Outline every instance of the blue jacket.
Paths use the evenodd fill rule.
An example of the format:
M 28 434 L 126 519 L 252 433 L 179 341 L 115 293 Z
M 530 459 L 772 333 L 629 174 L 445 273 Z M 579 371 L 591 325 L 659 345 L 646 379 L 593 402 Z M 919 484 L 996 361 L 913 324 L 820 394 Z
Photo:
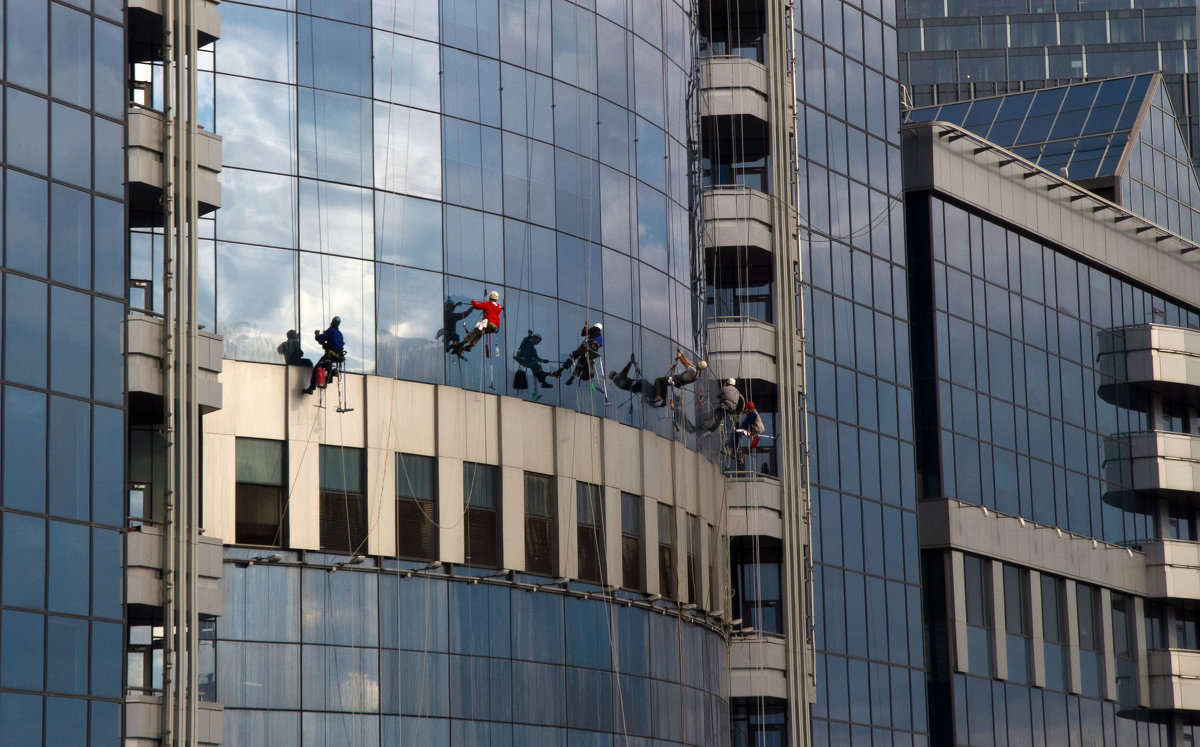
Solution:
M 316 334 L 316 341 L 321 344 L 324 349 L 340 353 L 344 351 L 344 338 L 339 328 L 335 326 L 330 326 L 325 332 Z

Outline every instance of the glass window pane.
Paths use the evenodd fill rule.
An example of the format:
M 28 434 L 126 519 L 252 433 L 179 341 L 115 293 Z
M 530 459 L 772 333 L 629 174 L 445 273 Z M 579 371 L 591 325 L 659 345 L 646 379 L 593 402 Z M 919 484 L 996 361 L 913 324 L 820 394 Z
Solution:
M 90 393 L 91 375 L 91 331 L 88 324 L 90 316 L 90 297 L 85 294 L 54 286 L 51 295 L 50 340 L 51 389 L 85 397 Z
M 41 277 L 46 276 L 47 260 L 47 239 L 49 222 L 47 184 L 44 180 L 9 170 L 7 174 L 7 186 L 5 210 L 4 233 L 6 249 L 6 263 L 8 267 Z
M 362 449 L 322 445 L 320 451 L 320 483 L 321 489 L 348 492 L 361 492 L 362 472 Z
M 283 442 L 279 441 L 247 438 L 238 438 L 236 442 L 236 482 L 270 485 L 283 485 Z
M 47 407 L 45 395 L 8 386 L 5 390 L 4 427 L 4 464 L 21 465 L 21 469 L 7 469 L 3 471 L 3 500 L 5 506 L 43 514 L 46 508 L 46 447 Z
M 88 189 L 92 183 L 92 142 L 90 138 L 79 136 L 90 131 L 92 119 L 87 113 L 55 103 L 51 108 L 51 138 L 53 145 L 51 156 L 51 174 L 54 178 Z M 110 187 L 106 191 L 112 193 L 111 180 L 97 171 L 98 188 L 102 179 Z M 106 129 L 103 131 L 111 134 L 111 130 Z M 111 159 L 105 159 L 107 163 L 111 164 Z

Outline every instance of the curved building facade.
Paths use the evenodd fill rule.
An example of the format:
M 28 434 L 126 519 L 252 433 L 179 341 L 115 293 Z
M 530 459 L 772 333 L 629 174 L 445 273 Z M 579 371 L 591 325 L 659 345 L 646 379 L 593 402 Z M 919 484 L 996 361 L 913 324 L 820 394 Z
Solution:
M 130 274 L 142 294 L 129 324 L 130 389 L 141 393 L 131 423 L 130 477 L 142 505 L 130 545 L 131 567 L 166 573 L 172 564 L 193 563 L 195 630 L 198 743 L 270 745 L 473 744 L 717 744 L 728 739 L 727 642 L 730 620 L 724 479 L 710 454 L 722 439 L 698 427 L 711 410 L 711 377 L 669 389 L 664 378 L 699 358 L 701 296 L 696 234 L 694 21 L 676 0 L 656 2 L 307 0 L 220 3 L 220 39 L 198 51 L 196 123 L 220 137 L 220 209 L 198 218 L 194 234 L 195 321 L 207 330 L 190 364 L 200 367 L 196 524 L 204 533 L 196 559 L 154 554 L 159 522 L 170 532 L 172 449 L 157 429 L 155 366 L 170 363 L 172 346 L 148 319 L 170 315 L 170 216 L 133 221 Z M 173 659 L 156 624 L 171 615 L 154 604 L 157 576 L 129 573 L 130 643 L 149 661 Z M 328 389 L 304 396 L 319 348 L 310 335 L 337 315 L 346 339 L 347 369 Z M 151 713 L 163 675 L 149 666 L 137 697 L 129 701 L 127 734 L 148 745 L 166 738 Z M 462 348 L 480 313 L 469 304 L 494 291 L 504 307 L 499 332 Z M 603 326 L 603 346 L 590 364 L 567 365 L 588 327 Z M 144 73 L 150 109 L 171 66 L 150 63 Z
M 693 80 L 693 27 L 688 11 L 675 2 L 575 4 L 561 0 L 419 3 L 358 0 L 351 2 L 220 3 L 221 39 L 202 60 L 200 122 L 222 135 L 224 207 L 202 231 L 200 321 L 224 337 L 226 358 L 282 363 L 277 347 L 296 329 L 311 360 L 321 354 L 309 333 L 341 315 L 351 371 L 522 396 L 672 433 L 671 422 L 627 395 L 605 412 L 603 387 L 569 388 L 531 374 L 551 369 L 580 343 L 583 324 L 603 322 L 609 368 L 620 368 L 633 355 L 647 379 L 666 375 L 677 349 L 692 350 L 697 331 L 688 143 L 693 114 L 687 107 Z M 447 346 L 478 318 L 468 302 L 499 290 L 504 310 L 500 333 L 465 358 L 448 355 Z M 529 371 L 529 389 L 511 389 L 521 343 L 529 341 L 544 362 Z M 151 265 L 153 232 L 134 236 L 135 264 Z

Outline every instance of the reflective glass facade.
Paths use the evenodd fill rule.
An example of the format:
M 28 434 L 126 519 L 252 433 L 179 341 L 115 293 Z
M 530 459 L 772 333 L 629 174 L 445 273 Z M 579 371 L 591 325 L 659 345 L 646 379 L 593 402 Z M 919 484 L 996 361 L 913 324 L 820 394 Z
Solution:
M 1136 396 L 1105 367 L 1105 342 L 1114 328 L 1151 323 L 1193 328 L 1200 324 L 1196 308 L 1151 291 L 1115 273 L 934 195 L 909 194 L 907 207 L 917 413 L 918 473 L 921 499 L 951 498 L 1082 536 L 1139 549 L 1156 539 L 1167 522 L 1156 514 L 1155 501 L 1129 502 L 1129 474 L 1104 463 L 1132 433 L 1171 428 L 1165 413 L 1183 411 L 1175 430 L 1190 430 L 1186 409 Z M 1045 744 L 1164 745 L 1191 736 L 1196 726 L 1188 715 L 1147 711 L 1137 691 L 1139 647 L 1164 649 L 1161 608 L 1146 600 L 1146 641 L 1130 635 L 1142 600 L 1040 569 L 1013 565 L 966 553 L 962 558 L 963 579 L 953 580 L 948 551 L 926 550 L 923 557 L 929 649 L 931 730 L 935 742 L 949 744 Z M 946 629 L 957 588 L 966 591 L 966 666 Z M 1156 509 L 1183 517 L 1182 536 L 1190 536 L 1191 511 L 1162 500 Z M 1032 565 L 1055 563 L 1053 557 L 1028 557 Z M 1003 650 L 993 639 L 1003 629 Z M 1194 646 L 1181 636 L 1177 646 Z
M 797 90 L 800 146 L 798 203 L 802 218 L 808 360 L 816 644 L 818 689 L 812 711 L 814 744 L 867 744 L 873 739 L 895 744 L 927 744 L 927 730 L 918 556 L 906 274 L 901 187 L 895 4 L 805 1 L 796 17 Z
M 560 589 L 537 590 L 375 569 L 329 572 L 324 568 L 227 566 L 224 584 L 231 613 L 218 620 L 216 678 L 218 699 L 225 704 L 226 744 L 290 747 L 294 745 L 536 745 L 675 744 L 720 744 L 728 741 L 730 717 L 722 691 L 726 644 L 717 632 L 643 607 L 622 606 L 562 593 Z
M 913 268 L 914 312 L 923 322 L 914 355 L 918 368 L 922 442 L 920 475 L 923 497 L 950 497 L 1113 543 L 1133 543 L 1156 534 L 1150 514 L 1132 512 L 1102 498 L 1122 485 L 1105 483 L 1101 468 L 1105 439 L 1151 428 L 1146 403 L 1098 397 L 1099 388 L 1117 383 L 1103 374 L 1098 346 L 1102 331 L 1154 321 L 1177 326 L 1200 326 L 1196 310 L 1136 286 L 1109 272 L 938 199 L 930 205 L 929 241 L 909 242 L 933 252 Z M 920 231 L 913 214 L 922 208 L 910 208 L 910 231 Z
M 3 100 L 3 246 L 2 290 L 4 357 L 0 394 L 4 465 L 0 507 L 0 741 L 16 745 L 116 745 L 120 744 L 123 665 L 122 527 L 124 518 L 124 402 L 120 328 L 124 313 L 124 40 L 120 2 L 31 2 L 5 2 Z
M 970 0 L 900 0 L 900 74 L 914 106 L 951 102 L 1084 80 L 1161 70 L 1190 153 L 1198 140 L 1196 57 L 1196 2 L 1191 0 L 1004 0 L 998 3 Z
M 211 99 L 203 104 L 223 142 L 223 207 L 207 225 L 201 247 L 203 321 L 224 336 L 227 358 L 282 363 L 277 347 L 296 328 L 310 360 L 320 353 L 309 334 L 340 314 L 352 371 L 524 396 L 586 412 L 604 413 L 601 385 L 510 387 L 514 374 L 540 356 L 551 371 L 580 343 L 583 324 L 603 322 L 607 359 L 624 364 L 632 352 L 649 378 L 665 375 L 676 348 L 692 349 L 695 337 L 688 100 L 694 44 L 689 12 L 676 2 L 529 0 L 373 0 L 249 3 L 221 2 L 221 37 L 208 58 Z M 460 359 L 449 352 L 479 316 L 468 304 L 494 289 L 501 293 L 503 332 Z M 669 419 L 633 398 L 632 407 L 609 408 L 608 416 L 673 435 Z M 153 257 L 157 238 L 149 233 L 134 235 L 134 259 Z M 519 357 L 523 342 L 535 350 Z

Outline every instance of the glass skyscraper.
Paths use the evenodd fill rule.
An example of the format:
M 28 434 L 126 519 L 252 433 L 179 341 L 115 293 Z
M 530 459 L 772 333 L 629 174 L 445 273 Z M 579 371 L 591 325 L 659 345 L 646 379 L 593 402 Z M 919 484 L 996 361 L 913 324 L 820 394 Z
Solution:
M 125 115 L 122 10 L 120 2 L 35 2 L 6 2 L 4 30 L 4 263 L 3 267 L 4 361 L 2 388 L 4 465 L 0 509 L 0 741 L 12 744 L 121 744 L 124 608 L 122 603 L 123 449 L 124 399 L 120 353 L 125 290 L 123 121 Z
M 896 5 L 889 3 L 804 2 L 797 17 L 796 57 L 802 74 L 797 83 L 800 156 L 796 166 L 802 222 L 807 336 L 813 526 L 814 588 L 818 692 L 812 710 L 814 744 L 860 744 L 873 739 L 918 745 L 928 742 L 925 698 L 913 419 L 899 132 L 899 84 L 896 49 Z

